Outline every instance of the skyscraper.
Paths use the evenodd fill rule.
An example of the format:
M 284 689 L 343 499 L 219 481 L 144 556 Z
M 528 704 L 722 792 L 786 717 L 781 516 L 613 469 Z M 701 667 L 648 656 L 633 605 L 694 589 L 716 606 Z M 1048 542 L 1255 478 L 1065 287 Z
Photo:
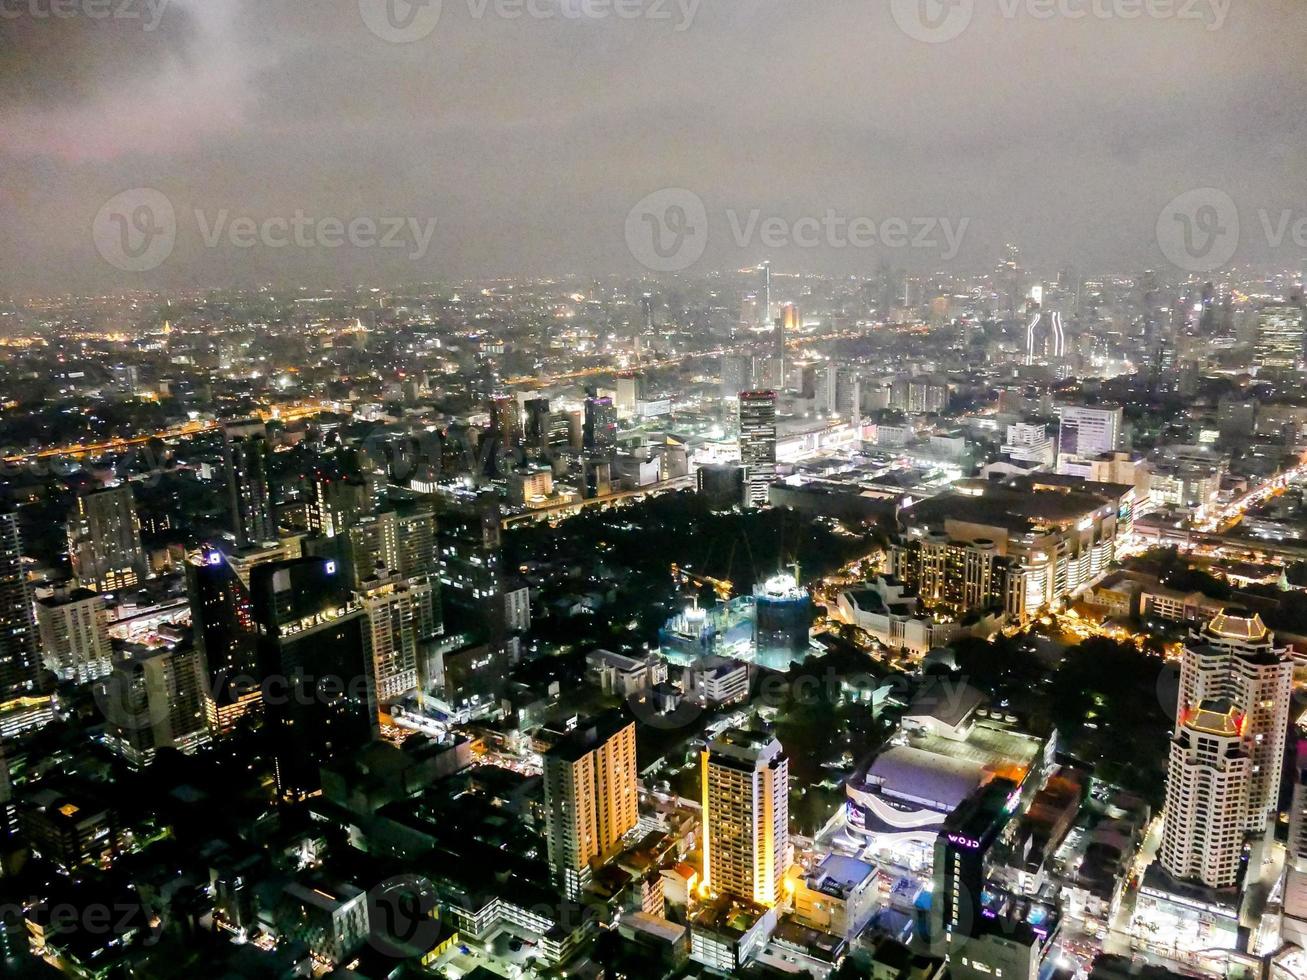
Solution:
M 1298 368 L 1304 357 L 1304 308 L 1300 302 L 1291 301 L 1284 303 L 1269 303 L 1263 306 L 1258 314 L 1254 364 L 1261 371 L 1292 371 Z
M 768 503 L 768 490 L 776 475 L 776 393 L 772 391 L 741 392 L 739 399 L 739 443 L 742 464 L 745 470 L 745 506 L 750 507 L 762 507 Z
M 516 448 L 521 440 L 521 424 L 518 412 L 518 403 L 516 398 L 506 395 L 497 395 L 491 399 L 490 407 L 491 421 L 491 432 L 498 440 L 499 445 L 507 451 Z
M 984 868 L 987 853 L 1011 818 L 1013 810 L 1008 801 L 1018 788 L 1011 780 L 1000 778 L 976 791 L 948 816 L 936 840 L 932 910 L 934 921 L 931 938 L 936 940 L 956 932 L 967 935 L 981 922 L 981 898 L 987 879 Z
M 256 420 L 226 423 L 223 427 L 224 462 L 227 478 L 231 524 L 239 545 L 246 546 L 276 540 L 277 536 L 273 513 L 268 469 L 270 448 L 265 424 Z
M 354 602 L 335 561 L 318 558 L 304 558 L 259 565 L 251 573 L 252 611 L 257 628 L 260 670 L 267 693 L 266 713 L 277 746 L 276 771 L 278 790 L 284 797 L 301 797 L 320 788 L 320 765 L 368 742 L 377 733 L 378 719 L 373 673 L 365 657 L 362 630 L 363 613 Z
M 395 571 L 404 578 L 436 577 L 440 569 L 437 553 L 437 525 L 433 509 L 423 504 L 405 505 L 362 517 L 342 534 L 336 542 L 321 542 L 307 545 L 313 553 L 341 560 L 350 586 L 355 589 L 378 568 Z
M 1292 683 L 1292 663 L 1256 614 L 1241 610 L 1228 610 L 1215 617 L 1204 630 L 1195 632 L 1185 647 L 1181 667 L 1176 729 L 1172 740 L 1168 770 L 1165 826 L 1159 856 L 1163 868 L 1176 879 L 1199 882 L 1213 888 L 1228 888 L 1236 884 L 1245 837 L 1266 832 L 1277 812 Z
M 589 389 L 584 403 L 583 448 L 590 451 L 614 449 L 617 443 L 617 411 L 610 396 L 600 396 L 596 389 Z
M 13 511 L 0 510 L 0 710 L 15 700 L 36 694 L 38 664 L 37 649 L 37 632 L 30 589 L 22 564 L 23 545 L 17 516 Z
M 184 565 L 195 647 L 200 657 L 205 679 L 204 705 L 207 722 L 215 735 L 229 734 L 247 712 L 261 710 L 262 696 L 257 650 L 257 634 L 249 591 L 225 556 L 216 550 L 207 549 L 190 556 Z
M 787 368 L 788 363 L 786 343 L 787 339 L 798 331 L 800 324 L 800 318 L 797 306 L 792 303 L 786 303 L 781 311 L 781 316 L 774 321 L 773 380 L 778 387 L 784 388 L 786 384 Z
M 501 532 L 499 503 L 495 493 L 463 490 L 451 490 L 440 495 L 440 512 L 436 522 L 440 577 L 448 610 L 453 613 L 452 620 L 473 627 L 498 644 L 503 635 L 503 576 L 501 564 Z
M 704 883 L 712 893 L 729 895 L 765 906 L 773 906 L 780 896 L 782 880 L 790 858 L 788 815 L 788 760 L 779 741 L 769 733 L 732 729 L 723 732 L 701 754 Z
M 771 311 L 771 276 L 770 263 L 765 261 L 760 266 L 758 271 L 760 276 L 757 306 L 758 326 L 763 329 L 772 326 Z
M 591 862 L 613 853 L 625 834 L 637 825 L 638 811 L 635 723 L 615 712 L 577 727 L 543 754 L 546 828 L 549 864 L 570 898 L 577 896 L 590 876 Z
M 422 578 L 410 580 L 383 570 L 363 581 L 355 597 L 365 616 L 363 635 L 366 657 L 373 673 L 377 704 L 383 713 L 391 702 L 418 688 L 424 674 L 423 663 L 439 630 L 432 600 L 433 590 L 430 582 Z
M 74 575 L 82 587 L 101 592 L 131 587 L 143 582 L 147 574 L 147 565 L 140 537 L 140 527 L 131 486 L 123 484 L 93 491 L 78 498 L 75 509 L 67 524 L 68 549 Z

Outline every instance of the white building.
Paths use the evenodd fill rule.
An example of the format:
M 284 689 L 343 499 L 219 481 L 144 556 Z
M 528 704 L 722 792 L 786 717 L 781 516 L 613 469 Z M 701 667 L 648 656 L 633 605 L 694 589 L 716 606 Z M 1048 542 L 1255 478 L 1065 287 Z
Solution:
M 960 632 L 957 623 L 939 621 L 919 613 L 917 598 L 893 577 L 880 576 L 866 586 L 841 592 L 837 600 L 837 610 L 841 619 L 865 631 L 889 649 L 905 651 L 913 656 L 923 656 L 936 647 L 945 645 Z
M 112 665 L 112 649 L 109 632 L 108 615 L 102 596 L 89 590 L 79 589 L 65 595 L 38 600 L 35 605 L 38 634 L 45 665 L 61 679 L 81 683 L 108 675 Z
M 604 693 L 625 698 L 642 693 L 667 680 L 667 664 L 658 654 L 651 653 L 642 658 L 635 658 L 600 649 L 591 652 L 586 656 L 587 671 Z
M 1103 454 L 1113 452 L 1121 448 L 1123 424 L 1123 408 L 1118 406 L 1094 407 L 1071 405 L 1056 405 L 1059 421 L 1058 452 L 1060 473 L 1089 477 L 1092 470 L 1091 460 Z
M 505 609 L 505 628 L 510 632 L 524 632 L 529 631 L 531 620 L 530 588 L 524 584 L 516 588 L 506 588 L 504 593 Z
M 725 705 L 746 700 L 749 692 L 749 670 L 746 662 L 728 658 L 708 655 L 700 659 L 687 669 L 688 685 L 686 693 L 711 706 Z
M 1246 835 L 1264 833 L 1278 811 L 1278 797 L 1292 686 L 1292 663 L 1256 614 L 1230 610 L 1215 617 L 1206 629 L 1193 635 L 1182 658 L 1176 727 L 1169 761 L 1164 835 L 1159 853 L 1162 866 L 1174 878 L 1198 882 L 1215 889 L 1235 886 Z
M 405 579 L 391 572 L 366 579 L 356 597 L 365 614 L 364 644 L 373 671 L 377 702 L 381 707 L 420 687 L 419 665 L 426 644 L 436 636 L 432 585 L 425 579 Z
M 1056 461 L 1057 452 L 1056 441 L 1049 435 L 1045 426 L 1041 424 L 1015 423 L 1007 426 L 1006 439 L 1000 450 L 1007 458 L 1017 463 L 1030 464 L 1038 468 L 1051 469 Z

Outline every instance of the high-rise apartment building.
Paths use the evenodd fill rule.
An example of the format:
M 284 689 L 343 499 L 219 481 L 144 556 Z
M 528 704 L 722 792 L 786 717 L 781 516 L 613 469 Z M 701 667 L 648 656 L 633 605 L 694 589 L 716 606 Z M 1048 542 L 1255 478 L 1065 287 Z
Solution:
M 232 529 L 240 546 L 247 546 L 276 540 L 277 536 L 273 514 L 269 475 L 270 446 L 265 424 L 256 420 L 226 423 L 223 428 L 223 450 L 228 488 L 229 508 Z
M 188 642 L 183 645 L 136 649 L 115 663 L 109 676 L 101 681 L 106 743 L 132 767 L 138 768 L 151 765 L 160 749 L 171 748 L 189 755 L 209 742 L 211 736 L 206 717 L 202 655 Z
M 503 574 L 501 564 L 501 537 L 500 508 L 496 494 L 464 490 L 451 490 L 441 494 L 436 526 L 436 535 L 440 579 L 444 588 L 443 597 L 452 611 L 473 622 L 497 642 L 503 633 Z
M 374 505 L 372 489 L 367 480 L 357 477 L 322 473 L 316 475 L 313 484 L 313 499 L 309 505 L 309 531 L 329 537 L 343 533 L 365 516 L 372 513 Z
M 108 628 L 108 613 L 101 595 L 86 589 L 77 590 L 39 600 L 36 604 L 36 619 L 44 665 L 61 679 L 81 683 L 109 674 L 113 658 Z
M 101 592 L 133 587 L 145 580 L 148 568 L 140 536 L 140 528 L 131 486 L 124 484 L 93 491 L 78 498 L 74 511 L 67 524 L 68 549 L 74 575 L 82 587 Z
M 363 581 L 355 597 L 365 616 L 363 635 L 366 657 L 372 669 L 378 707 L 383 712 L 391 702 L 418 688 L 425 672 L 423 665 L 429 649 L 439 632 L 439 621 L 433 610 L 433 590 L 430 582 L 424 578 L 406 579 L 395 573 L 381 572 Z
M 405 578 L 429 577 L 434 580 L 440 570 L 437 548 L 437 524 L 434 512 L 428 505 L 416 504 L 390 508 L 374 515 L 363 515 L 333 541 L 306 541 L 306 551 L 340 561 L 350 587 L 357 588 L 378 569 L 393 571 Z
M 17 516 L 13 511 L 0 510 L 0 709 L 22 698 L 36 694 L 38 665 L 37 646 L 37 631 L 30 589 L 22 563 L 23 544 Z
M 791 854 L 788 821 L 789 762 L 779 741 L 769 733 L 732 729 L 721 733 L 701 754 L 704 882 L 712 893 L 728 895 L 769 907 L 777 902 Z
M 589 879 L 592 863 L 614 853 L 624 836 L 636 826 L 638 815 L 637 773 L 634 722 L 614 713 L 578 726 L 543 754 L 547 846 L 550 865 L 569 897 L 576 897 Z
M 923 605 L 959 615 L 993 608 L 1022 623 L 1095 579 L 1115 557 L 1116 543 L 1132 516 L 1135 491 L 1133 486 L 1088 482 L 1054 473 L 1012 477 L 1004 481 L 959 480 L 951 490 L 918 504 L 905 514 L 905 526 L 892 545 L 892 572 L 919 596 Z
M 745 506 L 760 507 L 767 505 L 769 488 L 776 475 L 776 452 L 777 440 L 776 409 L 777 397 L 775 391 L 762 391 L 742 392 L 739 397 L 739 443 L 745 483 Z
M 1255 613 L 1229 609 L 1214 618 L 1205 629 L 1195 632 L 1185 647 L 1181 667 L 1176 726 L 1170 750 L 1164 832 L 1159 857 L 1163 868 L 1176 879 L 1199 882 L 1211 888 L 1228 888 L 1236 884 L 1245 837 L 1265 833 L 1277 812 L 1292 685 L 1293 664 Z

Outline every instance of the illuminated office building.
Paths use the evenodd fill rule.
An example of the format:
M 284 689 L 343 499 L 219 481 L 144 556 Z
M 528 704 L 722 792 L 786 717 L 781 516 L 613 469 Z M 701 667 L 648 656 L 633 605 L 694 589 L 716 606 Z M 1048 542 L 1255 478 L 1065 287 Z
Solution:
M 758 663 L 773 669 L 785 670 L 794 662 L 804 659 L 810 647 L 810 634 L 812 618 L 811 601 L 806 589 L 802 588 L 791 574 L 778 574 L 757 585 L 754 591 L 754 654 Z
M 283 796 L 302 797 L 320 788 L 319 766 L 369 741 L 378 731 L 378 717 L 373 671 L 366 661 L 363 634 L 364 613 L 354 601 L 335 560 L 303 558 L 257 566 L 251 574 L 251 594 L 261 673 L 268 690 L 266 714 L 277 749 L 276 774 L 278 789 Z
M 1055 409 L 1059 417 L 1058 451 L 1060 472 L 1088 477 L 1091 460 L 1104 454 L 1114 452 L 1122 448 L 1123 408 L 1118 406 L 1098 407 L 1071 405 L 1057 405 Z
M 789 762 L 778 739 L 764 732 L 731 729 L 720 734 L 701 754 L 703 807 L 703 860 L 705 885 L 712 894 L 727 895 L 769 907 L 777 903 L 790 856 L 788 821 Z
M 592 451 L 602 451 L 616 448 L 618 413 L 611 397 L 598 394 L 596 389 L 589 389 L 584 403 L 583 448 Z
M 248 712 L 260 710 L 262 704 L 256 630 L 249 590 L 227 557 L 215 549 L 206 549 L 189 556 L 184 566 L 195 647 L 201 658 L 205 675 L 204 700 L 207 721 L 215 736 L 229 734 Z
M 776 409 L 777 396 L 774 391 L 741 392 L 739 399 L 739 444 L 745 483 L 745 506 L 760 507 L 767 505 L 769 488 L 776 475 L 776 448 L 777 442 Z
M 1300 302 L 1266 304 L 1258 313 L 1254 362 L 1259 371 L 1293 371 L 1299 367 L 1304 358 L 1304 309 Z

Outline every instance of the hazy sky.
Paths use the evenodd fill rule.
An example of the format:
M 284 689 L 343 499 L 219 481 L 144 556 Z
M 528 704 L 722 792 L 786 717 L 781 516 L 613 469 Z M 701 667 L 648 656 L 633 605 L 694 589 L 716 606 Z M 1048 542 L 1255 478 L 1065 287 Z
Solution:
M 1177 194 L 1211 186 L 1233 197 L 1243 229 L 1235 259 L 1298 268 L 1307 263 L 1289 225 L 1278 249 L 1267 243 L 1261 214 L 1307 218 L 1307 4 L 1300 0 L 973 0 L 950 0 L 743 0 L 618 0 L 553 0 L 445 0 L 431 33 L 407 44 L 383 39 L 427 30 L 432 12 L 395 0 L 174 0 L 160 11 L 161 0 L 0 0 L 0 287 L 22 291 L 104 285 L 169 285 L 641 271 L 628 245 L 628 213 L 643 197 L 664 188 L 685 188 L 705 205 L 708 238 L 690 272 L 739 267 L 767 258 L 787 269 L 860 273 L 885 260 L 911 268 L 989 268 L 1004 241 L 1014 241 L 1036 267 L 1126 271 L 1166 262 L 1155 238 L 1159 214 Z M 101 208 L 118 194 L 140 188 L 156 189 L 174 210 L 175 247 L 148 272 L 124 271 L 102 257 L 92 233 L 117 228 Z M 945 262 L 945 247 L 846 246 L 840 233 L 811 227 L 829 215 L 883 232 L 885 219 L 933 219 L 964 231 L 957 257 Z M 292 219 L 297 210 L 313 222 L 288 246 L 277 221 L 248 237 L 231 220 Z M 335 222 L 356 224 L 356 243 L 330 249 Z M 370 222 L 382 238 L 394 217 L 397 248 L 367 246 Z M 127 196 L 131 222 L 160 199 Z

